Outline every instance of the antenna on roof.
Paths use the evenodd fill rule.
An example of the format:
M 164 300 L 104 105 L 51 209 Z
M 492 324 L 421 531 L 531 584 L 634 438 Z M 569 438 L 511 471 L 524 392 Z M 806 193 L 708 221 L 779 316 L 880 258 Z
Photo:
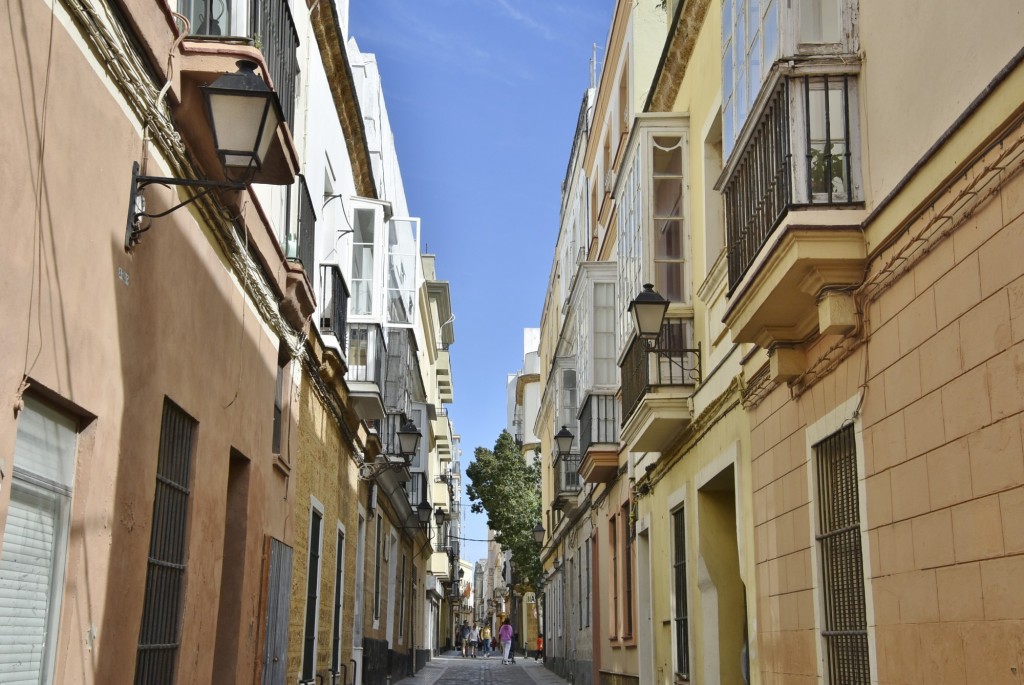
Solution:
M 596 88 L 596 62 L 597 44 L 593 42 L 592 47 L 592 56 L 590 62 L 590 88 Z

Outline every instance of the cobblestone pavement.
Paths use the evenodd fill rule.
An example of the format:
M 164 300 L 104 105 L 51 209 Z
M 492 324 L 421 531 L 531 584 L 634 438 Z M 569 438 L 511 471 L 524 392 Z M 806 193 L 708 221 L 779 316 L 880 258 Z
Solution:
M 503 665 L 500 657 L 490 657 L 464 658 L 455 652 L 450 652 L 434 658 L 416 675 L 397 681 L 396 685 L 565 685 L 566 681 L 545 668 L 543 663 L 517 656 L 515 663 L 510 665 Z

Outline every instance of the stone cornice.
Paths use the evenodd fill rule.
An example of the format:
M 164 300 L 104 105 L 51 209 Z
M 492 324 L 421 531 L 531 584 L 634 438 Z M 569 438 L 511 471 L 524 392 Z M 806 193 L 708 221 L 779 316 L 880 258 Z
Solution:
M 378 199 L 377 191 L 373 176 L 363 119 L 355 88 L 354 79 L 334 0 L 322 0 L 311 10 L 311 19 L 332 96 L 345 136 L 345 140 L 352 166 L 357 194 L 362 197 Z
M 689 0 L 680 3 L 655 74 L 644 110 L 648 112 L 666 112 L 672 110 L 710 4 L 710 0 Z

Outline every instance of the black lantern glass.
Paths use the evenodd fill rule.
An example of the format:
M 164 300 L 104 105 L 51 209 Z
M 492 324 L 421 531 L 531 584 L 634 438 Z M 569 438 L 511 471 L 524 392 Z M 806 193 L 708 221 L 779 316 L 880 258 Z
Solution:
M 410 457 L 416 453 L 421 434 L 416 425 L 410 420 L 406 420 L 397 432 L 399 447 L 399 453 L 404 456 Z
M 546 531 L 541 522 L 538 522 L 533 531 L 533 537 L 536 543 L 539 545 L 543 544 L 544 539 Z
M 670 303 L 654 290 L 652 284 L 643 284 L 643 291 L 629 304 L 629 310 L 632 316 L 638 335 L 642 338 L 650 340 L 656 339 L 660 333 L 666 312 Z
M 421 501 L 417 507 L 417 515 L 419 523 L 422 527 L 428 525 L 431 517 L 432 511 L 431 506 L 424 500 Z
M 570 453 L 575 436 L 564 424 L 561 429 L 554 437 L 558 454 L 562 455 Z
M 255 71 L 258 65 L 250 60 L 239 60 L 237 73 L 223 75 L 209 85 L 201 87 L 210 118 L 216 150 L 225 168 L 238 167 L 249 169 L 259 169 L 263 164 L 279 123 L 284 119 L 276 94 Z
M 443 524 L 446 518 L 446 513 L 441 507 L 437 507 L 433 514 L 436 525 L 439 527 Z

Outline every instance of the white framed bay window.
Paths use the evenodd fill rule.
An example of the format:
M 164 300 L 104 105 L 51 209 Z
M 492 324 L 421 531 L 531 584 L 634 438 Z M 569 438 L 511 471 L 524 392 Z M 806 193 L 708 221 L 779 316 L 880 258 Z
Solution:
M 769 83 L 774 64 L 800 58 L 813 57 L 845 56 L 846 64 L 858 51 L 857 0 L 723 0 L 722 10 L 723 126 L 723 154 L 729 157 L 756 105 L 761 92 Z
M 672 303 L 688 306 L 692 301 L 690 257 L 690 230 L 688 224 L 688 120 L 684 115 L 660 114 L 638 114 L 629 147 L 621 167 L 615 193 L 618 207 L 617 218 L 617 357 L 627 347 L 635 334 L 627 305 L 641 290 L 644 283 L 653 283 L 656 291 Z
M 61 603 L 63 592 L 71 499 L 78 431 L 77 420 L 28 395 L 18 421 L 10 500 L 0 553 L 0 595 L 5 598 L 0 604 L 0 670 L 6 682 L 27 682 L 47 684 L 52 682 Z

